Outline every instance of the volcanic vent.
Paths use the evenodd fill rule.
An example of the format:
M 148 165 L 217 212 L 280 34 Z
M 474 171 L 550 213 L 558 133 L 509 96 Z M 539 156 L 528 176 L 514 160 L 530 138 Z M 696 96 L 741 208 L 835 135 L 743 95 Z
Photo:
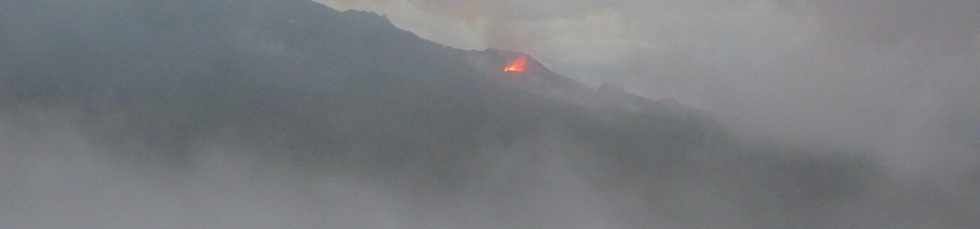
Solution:
M 516 58 L 510 61 L 507 65 L 503 67 L 502 71 L 509 73 L 523 73 L 527 71 L 528 57 L 525 55 L 521 55 Z

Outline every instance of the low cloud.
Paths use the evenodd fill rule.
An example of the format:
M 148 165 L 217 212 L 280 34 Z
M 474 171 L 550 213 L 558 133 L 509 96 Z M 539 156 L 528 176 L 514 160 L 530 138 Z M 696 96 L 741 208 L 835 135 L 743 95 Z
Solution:
M 634 92 L 655 98 L 672 97 L 686 103 L 711 110 L 736 129 L 747 133 L 817 144 L 831 144 L 871 150 L 900 167 L 934 167 L 942 162 L 926 158 L 947 157 L 958 158 L 977 150 L 967 140 L 951 144 L 948 123 L 968 109 L 960 108 L 980 97 L 976 75 L 980 75 L 977 39 L 980 3 L 971 0 L 909 1 L 844 1 L 755 0 L 739 1 L 706 0 L 686 1 L 646 0 L 588 1 L 486 1 L 386 0 L 370 1 L 320 0 L 330 6 L 374 10 L 388 15 L 396 24 L 436 41 L 464 48 L 504 48 L 530 52 L 557 71 L 590 83 L 608 82 L 625 85 Z M 956 125 L 980 126 L 976 121 Z

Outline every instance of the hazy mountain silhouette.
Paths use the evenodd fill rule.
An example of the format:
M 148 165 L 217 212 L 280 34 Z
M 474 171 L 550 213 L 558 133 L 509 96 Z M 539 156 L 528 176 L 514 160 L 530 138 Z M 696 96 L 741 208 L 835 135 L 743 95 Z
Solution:
M 631 102 L 627 92 L 596 91 L 551 72 L 532 59 L 530 72 L 518 75 L 501 73 L 499 67 L 518 54 L 495 50 L 478 52 L 451 49 L 422 39 L 398 29 L 378 14 L 355 11 L 339 12 L 308 1 L 174 1 L 157 3 L 115 0 L 94 5 L 53 1 L 12 1 L 4 6 L 4 62 L 2 77 L 5 110 L 27 107 L 61 107 L 81 110 L 94 135 L 108 141 L 140 141 L 156 149 L 169 150 L 177 157 L 196 140 L 221 133 L 233 133 L 252 142 L 327 153 L 353 150 L 378 153 L 397 151 L 436 155 L 440 158 L 467 157 L 465 152 L 475 152 L 489 141 L 504 144 L 527 138 L 544 125 L 568 126 L 582 141 L 635 151 L 655 146 L 665 154 L 683 154 L 719 132 L 707 118 L 689 111 L 670 112 L 667 106 L 657 113 L 658 105 L 635 96 Z M 644 110 L 623 111 L 637 102 Z M 103 7 L 97 14 L 85 7 Z M 660 141 L 657 136 L 672 136 Z M 385 161 L 383 156 L 371 160 Z

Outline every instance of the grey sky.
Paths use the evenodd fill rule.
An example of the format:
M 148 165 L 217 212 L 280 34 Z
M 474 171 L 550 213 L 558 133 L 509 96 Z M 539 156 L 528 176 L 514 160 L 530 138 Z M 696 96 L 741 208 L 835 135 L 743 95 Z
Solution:
M 465 49 L 502 48 L 528 52 L 561 73 L 591 83 L 608 82 L 623 85 L 637 93 L 656 98 L 671 97 L 686 103 L 712 110 L 738 130 L 802 141 L 815 141 L 875 149 L 899 167 L 917 170 L 950 162 L 976 162 L 975 142 L 980 128 L 980 58 L 980 0 L 943 0 L 929 1 L 907 0 L 684 0 L 543 0 L 535 1 L 499 0 L 317 0 L 341 9 L 367 9 L 385 14 L 396 24 L 434 41 Z

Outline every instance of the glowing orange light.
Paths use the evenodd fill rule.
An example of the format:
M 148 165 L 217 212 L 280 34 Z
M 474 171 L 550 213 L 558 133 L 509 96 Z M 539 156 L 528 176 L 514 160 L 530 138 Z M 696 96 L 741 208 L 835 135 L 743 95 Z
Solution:
M 513 60 L 503 68 L 503 71 L 509 73 L 522 73 L 526 71 L 527 69 L 528 56 L 521 56 Z

